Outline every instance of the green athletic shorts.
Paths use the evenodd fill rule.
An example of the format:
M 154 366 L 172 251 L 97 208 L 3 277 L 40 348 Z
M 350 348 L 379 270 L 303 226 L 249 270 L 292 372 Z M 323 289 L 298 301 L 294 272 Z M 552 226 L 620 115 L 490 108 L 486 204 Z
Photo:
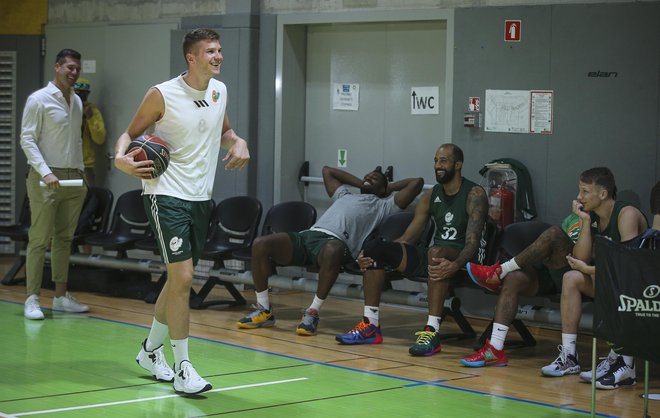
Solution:
M 192 259 L 194 266 L 199 259 L 208 234 L 211 205 L 209 201 L 188 201 L 165 195 L 146 195 L 142 196 L 144 205 L 150 224 L 159 247 L 162 261 L 167 264 Z
M 306 230 L 298 233 L 288 233 L 290 239 L 293 245 L 293 256 L 290 265 L 301 266 L 308 266 L 312 265 L 318 267 L 318 256 L 322 249 L 329 241 L 334 240 L 341 242 L 344 247 L 344 259 L 342 264 L 346 264 L 353 261 L 352 257 L 347 247 L 342 241 L 331 235 L 318 231 Z

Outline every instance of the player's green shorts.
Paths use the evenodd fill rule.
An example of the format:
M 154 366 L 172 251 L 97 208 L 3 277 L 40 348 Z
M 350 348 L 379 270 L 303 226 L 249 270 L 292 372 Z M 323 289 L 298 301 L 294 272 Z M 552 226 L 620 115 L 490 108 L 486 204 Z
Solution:
M 541 296 L 553 294 L 561 293 L 563 274 L 571 270 L 569 266 L 559 269 L 552 269 L 542 266 L 534 268 L 538 275 L 539 286 L 537 296 Z
M 194 265 L 198 262 L 208 233 L 211 208 L 210 201 L 188 201 L 165 195 L 145 195 L 143 197 L 144 206 L 155 238 L 158 244 L 162 261 L 167 264 L 192 259 Z
M 288 233 L 293 245 L 293 255 L 290 264 L 297 266 L 308 266 L 312 265 L 318 267 L 318 256 L 322 249 L 329 241 L 334 240 L 341 242 L 344 247 L 344 259 L 342 264 L 347 264 L 353 260 L 348 248 L 342 241 L 331 235 L 318 231 L 306 230 L 298 233 Z

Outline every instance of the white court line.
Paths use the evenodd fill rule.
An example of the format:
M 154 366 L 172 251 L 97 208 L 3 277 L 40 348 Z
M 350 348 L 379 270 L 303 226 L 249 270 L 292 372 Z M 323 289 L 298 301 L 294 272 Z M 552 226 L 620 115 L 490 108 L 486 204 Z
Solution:
M 15 415 L 12 415 L 6 414 L 2 412 L 0 412 L 0 418 L 15 418 Z
M 157 400 L 176 397 L 181 397 L 181 395 L 175 394 L 128 400 L 80 406 L 55 409 L 35 411 L 26 412 L 14 414 L 13 417 L 33 415 L 67 411 L 87 409 L 133 403 Z M 306 380 L 309 378 L 303 377 L 299 378 L 275 381 L 244 385 L 215 389 L 203 393 L 221 392 L 240 389 L 258 387 Z

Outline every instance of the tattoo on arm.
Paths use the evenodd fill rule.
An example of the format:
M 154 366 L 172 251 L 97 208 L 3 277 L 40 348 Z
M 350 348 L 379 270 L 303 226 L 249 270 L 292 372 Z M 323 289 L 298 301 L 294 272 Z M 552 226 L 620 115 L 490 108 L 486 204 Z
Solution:
M 479 186 L 474 186 L 468 195 L 466 208 L 469 217 L 466 232 L 465 245 L 454 262 L 463 267 L 469 261 L 473 259 L 477 252 L 480 246 L 480 242 L 488 211 L 488 201 L 484 189 Z

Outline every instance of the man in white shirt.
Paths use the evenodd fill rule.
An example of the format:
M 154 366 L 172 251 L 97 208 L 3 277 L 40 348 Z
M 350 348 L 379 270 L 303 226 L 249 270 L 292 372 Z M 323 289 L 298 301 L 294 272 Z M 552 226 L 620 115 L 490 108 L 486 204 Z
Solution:
M 43 275 L 45 253 L 50 243 L 51 253 L 52 278 L 55 284 L 55 296 L 52 309 L 70 312 L 86 312 L 90 308 L 81 304 L 67 292 L 68 270 L 71 244 L 86 193 L 86 187 L 61 187 L 60 180 L 83 180 L 82 141 L 81 135 L 82 119 L 82 102 L 72 89 L 80 74 L 80 53 L 71 49 L 64 49 L 57 54 L 54 69 L 54 78 L 47 86 L 31 94 L 28 98 L 24 109 L 20 143 L 30 166 L 27 179 L 27 191 L 31 212 L 31 223 L 26 260 L 26 288 L 27 298 L 24 309 L 25 318 L 39 320 L 45 317 L 40 308 L 39 296 Z

